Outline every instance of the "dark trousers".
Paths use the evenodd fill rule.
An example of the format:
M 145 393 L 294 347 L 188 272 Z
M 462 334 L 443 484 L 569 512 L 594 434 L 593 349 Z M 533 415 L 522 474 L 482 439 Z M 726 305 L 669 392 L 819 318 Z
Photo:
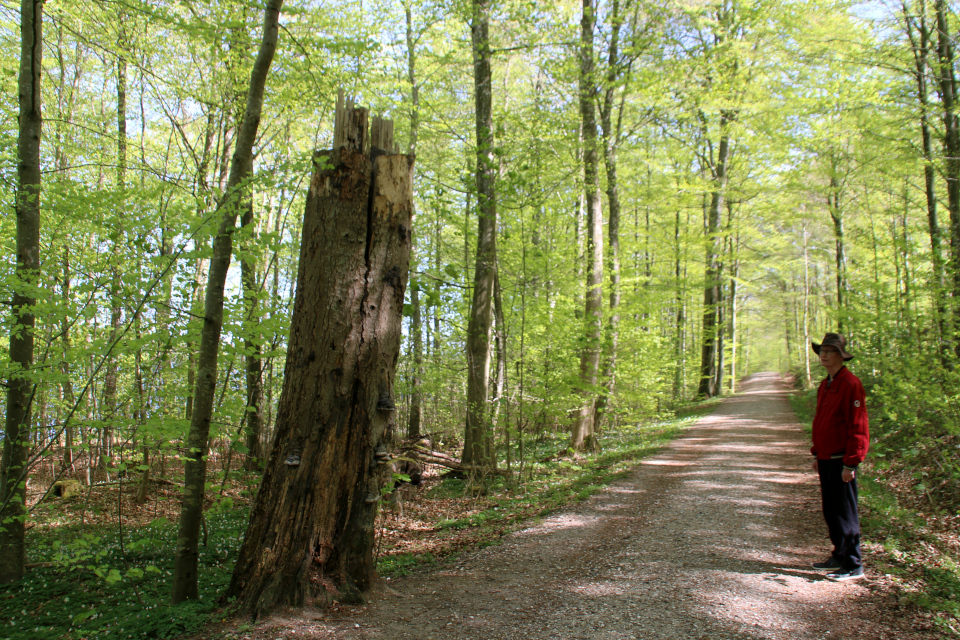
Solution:
M 860 543 L 860 528 L 857 501 L 858 495 L 856 479 L 848 483 L 842 480 L 843 463 L 842 459 L 818 460 L 818 465 L 822 497 L 823 514 L 829 531 L 829 536 L 834 546 L 833 556 L 838 560 L 844 569 L 854 569 L 861 566 L 862 562 Z

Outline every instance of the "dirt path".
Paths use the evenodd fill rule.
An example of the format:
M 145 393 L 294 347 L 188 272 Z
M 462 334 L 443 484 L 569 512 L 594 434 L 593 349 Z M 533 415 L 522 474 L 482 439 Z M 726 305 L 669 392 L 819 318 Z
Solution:
M 649 459 L 626 478 L 578 506 L 507 538 L 502 545 L 470 554 L 448 569 L 392 582 L 392 593 L 338 621 L 274 619 L 273 637 L 384 639 L 537 638 L 642 639 L 898 639 L 938 637 L 897 627 L 903 622 L 888 608 L 889 600 L 870 578 L 870 557 L 865 557 L 868 579 L 852 583 L 832 583 L 808 567 L 812 561 L 824 558 L 830 549 L 819 511 L 819 491 L 808 463 L 806 436 L 795 420 L 778 375 L 760 374 L 746 382 L 743 393 L 722 403 L 661 453 Z

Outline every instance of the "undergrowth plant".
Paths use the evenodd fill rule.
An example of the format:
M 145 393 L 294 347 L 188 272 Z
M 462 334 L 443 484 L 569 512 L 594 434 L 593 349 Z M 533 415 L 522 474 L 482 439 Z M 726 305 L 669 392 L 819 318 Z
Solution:
M 175 525 L 162 518 L 133 532 L 127 531 L 122 545 L 116 529 L 90 526 L 67 526 L 34 533 L 29 548 L 29 562 L 43 565 L 34 569 L 19 583 L 0 587 L 0 640 L 139 640 L 143 638 L 173 638 L 199 630 L 210 621 L 210 614 L 217 609 L 217 598 L 229 582 L 235 557 L 246 526 L 247 509 L 229 509 L 207 513 L 207 545 L 200 547 L 200 599 L 177 606 L 169 606 L 171 573 L 177 534 Z

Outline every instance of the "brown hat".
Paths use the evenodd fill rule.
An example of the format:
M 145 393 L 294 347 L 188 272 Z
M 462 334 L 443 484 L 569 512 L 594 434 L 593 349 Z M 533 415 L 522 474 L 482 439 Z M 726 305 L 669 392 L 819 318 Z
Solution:
M 847 341 L 841 334 L 835 333 L 826 333 L 821 343 L 812 343 L 812 347 L 816 354 L 820 355 L 821 346 L 825 345 L 834 347 L 839 351 L 844 361 L 852 360 L 854 356 L 845 351 Z

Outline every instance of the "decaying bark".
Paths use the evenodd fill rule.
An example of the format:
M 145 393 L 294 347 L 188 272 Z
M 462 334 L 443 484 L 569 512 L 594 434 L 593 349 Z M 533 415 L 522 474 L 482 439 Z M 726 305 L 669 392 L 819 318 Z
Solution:
M 295 304 L 274 442 L 226 598 L 236 598 L 240 611 L 258 616 L 279 605 L 301 607 L 309 596 L 332 591 L 335 598 L 357 600 L 374 582 L 373 529 L 383 470 L 390 459 L 383 441 L 395 417 L 393 386 L 401 335 L 402 310 L 409 266 L 412 207 L 412 156 L 383 153 L 374 128 L 374 152 L 366 153 L 367 112 L 349 106 L 338 114 L 334 150 L 323 153 L 311 183 L 305 212 Z

